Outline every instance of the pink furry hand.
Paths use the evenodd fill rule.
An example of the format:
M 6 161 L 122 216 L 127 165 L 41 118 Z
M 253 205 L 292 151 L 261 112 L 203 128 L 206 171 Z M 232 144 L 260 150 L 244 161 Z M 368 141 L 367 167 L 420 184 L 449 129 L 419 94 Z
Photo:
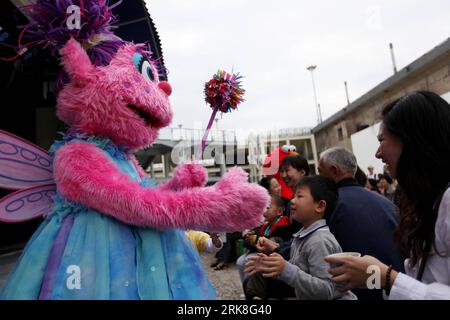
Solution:
M 196 163 L 186 163 L 179 166 L 175 169 L 174 178 L 176 177 L 179 188 L 200 187 L 204 186 L 206 184 L 208 176 L 207 170 L 201 165 Z
M 208 176 L 206 169 L 201 165 L 196 163 L 186 163 L 178 166 L 175 170 L 173 178 L 168 181 L 159 187 L 160 190 L 168 190 L 179 191 L 185 189 L 196 187 L 201 187 L 205 185 L 207 180 Z
M 240 168 L 237 167 L 230 170 L 222 178 L 214 187 L 220 192 L 224 200 L 220 200 L 225 210 L 225 212 L 222 218 L 224 224 L 234 224 L 233 229 L 241 231 L 247 228 L 253 228 L 261 224 L 262 215 L 269 203 L 269 198 L 267 190 L 256 184 L 248 183 L 247 178 L 248 174 Z M 226 209 L 225 208 L 228 203 L 231 205 Z

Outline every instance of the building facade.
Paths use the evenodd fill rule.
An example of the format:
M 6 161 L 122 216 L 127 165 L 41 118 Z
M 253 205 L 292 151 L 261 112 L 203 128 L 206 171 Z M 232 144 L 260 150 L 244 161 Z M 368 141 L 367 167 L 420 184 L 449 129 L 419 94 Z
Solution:
M 317 146 L 317 151 L 319 154 L 323 151 L 331 147 L 340 146 L 352 150 L 351 135 L 379 122 L 381 112 L 383 107 L 390 102 L 413 91 L 422 90 L 432 91 L 444 97 L 450 92 L 450 38 L 387 79 L 365 94 L 311 130 L 314 134 Z

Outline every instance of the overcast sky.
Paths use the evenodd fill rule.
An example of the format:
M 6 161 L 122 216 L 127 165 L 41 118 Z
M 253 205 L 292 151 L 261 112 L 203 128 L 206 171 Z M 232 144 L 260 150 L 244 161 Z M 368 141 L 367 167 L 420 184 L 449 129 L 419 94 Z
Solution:
M 218 68 L 241 73 L 244 77 L 242 86 L 246 89 L 245 100 L 237 112 L 224 114 L 219 123 L 221 129 L 249 129 L 254 130 L 297 127 L 314 127 L 317 122 L 312 85 L 311 73 L 305 69 L 310 64 L 318 65 L 314 73 L 318 99 L 324 120 L 347 105 L 343 81 L 348 83 L 350 100 L 356 99 L 393 74 L 389 43 L 393 42 L 398 70 L 402 68 L 450 37 L 450 0 L 375 0 L 371 1 L 351 0 L 338 1 L 312 0 L 147 0 L 149 11 L 158 30 L 173 92 L 171 100 L 175 114 L 172 126 L 182 125 L 186 128 L 198 127 L 200 120 L 205 127 L 211 113 L 204 101 L 203 86 Z

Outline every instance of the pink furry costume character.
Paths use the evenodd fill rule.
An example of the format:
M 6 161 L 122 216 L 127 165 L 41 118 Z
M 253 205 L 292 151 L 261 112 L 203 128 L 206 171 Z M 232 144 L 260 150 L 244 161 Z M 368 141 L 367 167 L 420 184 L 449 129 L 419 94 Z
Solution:
M 82 17 L 88 17 L 80 31 L 65 29 L 65 9 L 72 4 L 80 5 L 77 0 L 46 0 L 37 2 L 29 13 L 34 20 L 28 28 L 48 45 L 62 48 L 60 52 L 66 76 L 57 100 L 57 116 L 71 127 L 62 140 L 54 143 L 49 156 L 21 139 L 4 132 L 0 134 L 1 151 L 10 159 L 0 163 L 2 177 L 0 185 L 20 189 L 2 201 L 0 207 L 0 218 L 10 216 L 10 221 L 19 220 L 25 210 L 31 210 L 37 215 L 47 214 L 45 220 L 28 243 L 17 265 L 0 295 L 4 299 L 211 299 L 216 295 L 205 274 L 197 253 L 181 229 L 221 231 L 235 231 L 256 226 L 268 202 L 266 190 L 247 182 L 246 172 L 238 168 L 232 169 L 213 187 L 204 187 L 207 177 L 205 169 L 196 164 L 186 164 L 177 168 L 172 179 L 157 187 L 140 169 L 133 155 L 136 150 L 147 147 L 156 139 L 159 129 L 168 125 L 173 117 L 168 98 L 171 88 L 167 82 L 159 81 L 157 69 L 142 45 L 128 43 L 114 36 L 107 27 L 112 17 L 106 1 L 83 0 Z M 44 173 L 45 178 L 33 179 L 31 167 Z M 26 176 L 18 177 L 25 171 L 29 172 Z

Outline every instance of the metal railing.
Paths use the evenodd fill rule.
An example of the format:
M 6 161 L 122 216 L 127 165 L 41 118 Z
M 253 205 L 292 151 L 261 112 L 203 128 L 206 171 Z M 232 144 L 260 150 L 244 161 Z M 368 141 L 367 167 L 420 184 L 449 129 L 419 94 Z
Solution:
M 307 127 L 299 127 L 297 128 L 285 128 L 273 130 L 258 134 L 258 136 L 262 138 L 273 137 L 277 137 L 283 139 L 285 139 L 291 137 L 296 137 L 300 136 L 311 135 L 312 133 L 311 128 Z
M 159 139 L 163 139 L 177 141 L 185 140 L 194 141 L 200 141 L 204 133 L 204 129 L 182 128 L 173 128 L 164 128 L 160 130 Z M 277 137 L 282 139 L 307 135 L 312 135 L 311 128 L 307 127 L 300 127 L 296 128 L 288 128 L 278 129 L 257 134 L 260 138 L 269 137 Z M 234 143 L 237 139 L 237 134 L 235 130 L 210 130 L 207 140 L 209 142 L 213 141 Z
M 175 141 L 201 141 L 205 130 L 201 129 L 183 128 L 162 128 L 159 133 L 159 139 L 163 139 Z M 236 143 L 236 130 L 210 130 L 210 131 L 206 140 L 208 142 L 216 141 L 219 142 Z

